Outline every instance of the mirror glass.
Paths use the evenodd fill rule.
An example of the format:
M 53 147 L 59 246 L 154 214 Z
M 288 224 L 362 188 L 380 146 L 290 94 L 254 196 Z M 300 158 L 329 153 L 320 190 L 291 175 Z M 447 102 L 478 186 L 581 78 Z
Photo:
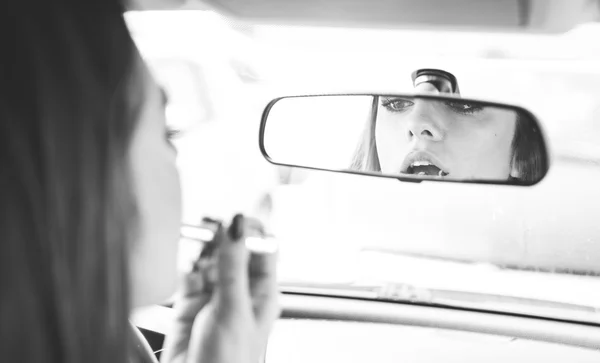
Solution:
M 276 164 L 390 177 L 408 181 L 434 180 L 522 185 L 532 185 L 543 179 L 549 167 L 548 155 L 542 130 L 536 118 L 524 108 L 489 103 L 452 96 L 406 95 L 331 95 L 284 97 L 272 101 L 265 110 L 261 127 L 261 151 L 269 161 Z

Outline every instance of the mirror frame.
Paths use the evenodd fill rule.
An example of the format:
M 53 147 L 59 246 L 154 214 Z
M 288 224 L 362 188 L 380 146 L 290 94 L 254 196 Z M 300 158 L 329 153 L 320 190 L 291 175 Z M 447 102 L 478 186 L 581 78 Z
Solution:
M 270 163 L 274 165 L 312 170 L 374 177 L 391 179 L 395 179 L 405 182 L 420 183 L 424 181 L 476 184 L 503 185 L 510 186 L 533 186 L 545 179 L 551 167 L 552 161 L 552 157 L 546 133 L 543 126 L 537 117 L 530 111 L 520 106 L 502 103 L 481 100 L 470 98 L 465 98 L 451 94 L 437 95 L 413 93 L 379 93 L 375 94 L 363 93 L 331 93 L 327 94 L 294 95 L 277 97 L 269 102 L 263 111 L 259 131 L 259 146 L 262 156 Z M 401 177 L 392 175 L 373 172 L 357 171 L 346 169 L 341 169 L 337 170 L 275 162 L 269 155 L 265 149 L 264 144 L 264 137 L 268 116 L 272 107 L 280 100 L 290 98 L 323 97 L 328 97 L 331 96 L 380 96 L 422 98 L 422 99 L 439 100 L 457 99 L 463 101 L 482 104 L 486 107 L 509 108 L 525 114 L 536 122 L 540 132 L 542 141 L 542 145 L 546 151 L 546 156 L 547 168 L 539 180 L 533 183 L 520 182 L 516 181 L 488 180 L 482 180 L 478 179 L 466 180 L 439 179 L 435 177 L 407 175 Z

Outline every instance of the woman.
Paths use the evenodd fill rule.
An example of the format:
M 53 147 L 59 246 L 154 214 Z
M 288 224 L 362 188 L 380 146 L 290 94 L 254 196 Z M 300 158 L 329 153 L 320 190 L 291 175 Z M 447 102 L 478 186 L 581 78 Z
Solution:
M 373 99 L 372 114 L 353 160 L 352 169 L 357 170 L 381 172 L 388 174 L 419 174 L 459 180 L 508 180 L 528 184 L 540 180 L 547 170 L 547 163 L 542 136 L 534 121 L 524 114 L 513 110 L 494 107 L 484 107 L 475 103 L 469 103 L 459 100 L 440 100 L 377 96 Z M 447 72 L 437 70 L 432 74 L 414 78 L 416 92 L 433 94 L 448 93 L 458 93 L 458 86 L 453 76 L 443 77 Z
M 179 236 L 181 200 L 173 146 L 169 143 L 164 116 L 164 98 L 137 51 L 123 19 L 124 6 L 116 0 L 85 4 L 59 1 L 16 4 L 2 13 L 0 37 L 4 52 L 0 64 L 0 206 L 0 349 L 6 362 L 126 362 L 132 346 L 128 316 L 132 307 L 160 303 L 173 294 L 176 283 L 176 248 Z M 272 258 L 252 258 L 242 242 L 246 234 L 261 231 L 239 215 L 228 228 L 217 223 L 214 243 L 218 244 L 216 279 L 204 283 L 198 291 L 187 291 L 175 309 L 179 317 L 167 347 L 166 359 L 193 362 L 256 362 L 262 352 L 270 327 L 278 315 Z

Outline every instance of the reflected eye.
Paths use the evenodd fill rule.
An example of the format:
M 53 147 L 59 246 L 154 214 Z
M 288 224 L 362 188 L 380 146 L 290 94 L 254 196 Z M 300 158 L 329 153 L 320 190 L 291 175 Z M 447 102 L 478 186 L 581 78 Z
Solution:
M 453 111 L 462 114 L 472 114 L 480 111 L 483 110 L 483 107 L 477 105 L 477 104 L 460 101 L 446 101 L 445 104 L 448 107 Z
M 402 112 L 406 110 L 408 108 L 414 105 L 415 104 L 411 101 L 405 99 L 399 98 L 383 98 L 381 104 L 387 109 L 392 112 Z

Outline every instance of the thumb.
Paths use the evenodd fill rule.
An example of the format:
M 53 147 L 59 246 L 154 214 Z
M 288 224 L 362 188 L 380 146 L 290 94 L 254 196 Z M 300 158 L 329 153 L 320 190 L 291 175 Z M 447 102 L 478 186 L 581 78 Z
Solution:
M 216 242 L 219 244 L 217 256 L 217 279 L 215 288 L 215 292 L 220 303 L 226 306 L 250 306 L 250 298 L 248 274 L 249 253 L 245 245 L 245 219 L 243 215 L 239 214 L 234 217 L 230 226 L 226 229 L 220 225 L 215 236 Z

